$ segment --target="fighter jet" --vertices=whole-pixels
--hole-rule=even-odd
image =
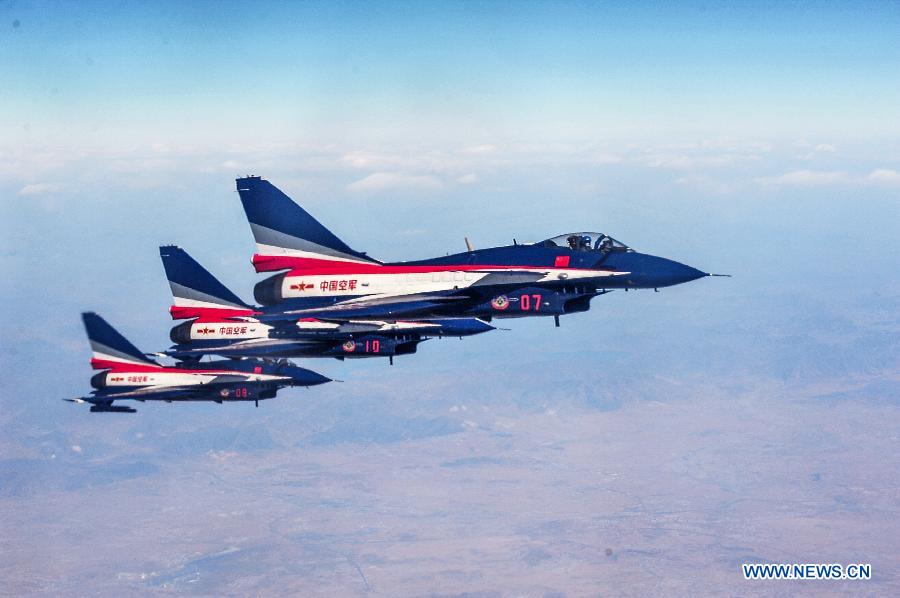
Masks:
[[[254,286],[255,299],[264,306],[279,305],[284,313],[300,317],[387,318],[451,315],[480,317],[485,319],[532,316],[553,316],[559,326],[559,315],[589,310],[591,299],[614,289],[656,289],[692,281],[709,274],[666,258],[640,253],[608,235],[594,232],[578,232],[555,236],[538,243],[510,245],[477,250],[469,247],[467,252],[416,261],[385,263],[352,249],[266,179],[255,176],[236,179],[237,189],[258,249],[251,261],[258,272],[279,272]]]
[[[114,405],[115,401],[129,400],[144,401],[152,400],[173,401],[254,401],[258,407],[258,400],[274,398],[279,389],[290,386],[311,386],[329,382],[329,378],[297,366],[286,360],[267,362],[260,360],[224,360],[201,363],[183,363],[169,367],[161,365],[140,351],[96,313],[89,312],[82,315],[92,351],[91,365],[96,370],[103,370],[91,377],[91,385],[96,389],[87,396],[65,400],[70,402],[91,404],[90,412],[109,412],[132,413],[136,411],[132,406]]]
[[[215,354],[225,357],[329,357],[333,358],[388,357],[393,363],[393,356],[415,353],[418,345],[428,338],[449,336],[462,337],[494,330],[493,326],[476,318],[441,318],[422,321],[330,321],[313,318],[284,315],[279,307],[253,306],[244,302],[179,246],[161,246],[160,254],[173,297],[170,313],[174,320],[189,320],[173,327],[169,335],[174,345],[164,353],[181,360],[195,360],[205,355]]]

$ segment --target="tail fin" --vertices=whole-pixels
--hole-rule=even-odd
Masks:
[[[91,365],[95,369],[115,369],[125,367],[142,366],[161,367],[159,364],[147,357],[101,317],[92,311],[81,314],[92,351]]]
[[[280,270],[290,268],[306,268],[342,262],[376,264],[380,262],[352,249],[286,195],[268,181],[254,176],[236,179],[237,188],[256,243],[258,252],[252,259],[257,272]]]
[[[160,254],[173,296],[173,304],[170,308],[171,317],[176,320],[198,317],[225,317],[254,314],[254,308],[245,303],[181,248],[172,245],[159,247]]]

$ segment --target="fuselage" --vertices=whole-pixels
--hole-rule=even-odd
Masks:
[[[289,376],[263,373],[261,366],[258,372],[244,372],[231,369],[208,368],[139,366],[135,365],[112,368],[92,376],[91,383],[94,388],[118,389],[125,390],[146,387],[172,387],[201,386],[207,384],[223,376],[240,376],[246,383],[283,382],[290,380]]]
[[[172,328],[170,338],[175,345],[165,353],[178,359],[194,359],[206,355],[220,355],[226,357],[319,357],[343,359],[347,358],[390,357],[417,352],[417,345],[428,338],[449,336],[464,337],[493,330],[493,326],[476,318],[439,318],[422,321],[354,321],[332,322],[309,318],[284,318],[280,320],[278,310],[254,310],[257,315],[271,318],[269,325],[252,316],[235,316],[230,318],[214,319],[211,314],[182,323]]]
[[[328,378],[306,369],[295,366],[289,362],[271,363],[256,360],[238,361],[233,360],[202,363],[182,363],[176,366],[143,365],[118,363],[107,363],[100,360],[92,360],[92,367],[103,370],[91,378],[91,384],[94,388],[108,392],[127,391],[148,387],[161,389],[195,387],[222,383],[223,379],[234,384],[242,384],[250,387],[271,388],[291,385],[306,386],[324,383]]]
[[[288,300],[294,308],[322,306],[341,301],[379,297],[442,293],[450,293],[464,289],[479,289],[499,295],[525,287],[550,289],[579,288],[583,289],[660,288],[700,278],[706,274],[689,266],[670,260],[621,248],[606,251],[592,250],[579,251],[563,247],[549,247],[536,244],[505,246],[461,253],[427,260],[382,264],[376,264],[348,261],[304,259],[289,270],[258,283],[255,289],[256,300],[265,305],[275,305]],[[257,260],[270,268],[292,264],[288,257],[281,260]]]
[[[590,299],[610,289],[660,288],[703,277],[703,272],[671,260],[639,253],[606,234],[595,232],[571,232],[531,244],[516,244],[475,250],[424,260],[386,263],[353,249],[269,181],[255,175],[237,179],[236,186],[258,250],[251,260],[257,272],[279,272],[257,284],[254,291],[257,302],[296,315],[316,317],[400,318],[455,315],[483,317],[518,317],[534,315],[558,315],[587,309]],[[520,309],[508,307],[515,301]]]
[[[274,398],[279,389],[289,386],[312,386],[331,381],[326,376],[301,368],[286,360],[233,359],[203,362],[198,359],[186,360],[173,366],[162,365],[142,352],[100,316],[93,312],[84,312],[82,316],[92,353],[90,362],[93,369],[100,371],[91,378],[91,385],[95,390],[87,396],[65,400],[76,403],[90,403],[92,412],[134,413],[135,409],[113,403],[126,400],[147,401],[255,401]]]

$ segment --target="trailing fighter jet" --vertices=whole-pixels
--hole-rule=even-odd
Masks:
[[[417,261],[384,263],[348,246],[270,182],[257,176],[236,179],[237,189],[258,248],[251,261],[258,272],[281,272],[257,284],[253,292],[257,301],[266,306],[279,305],[283,312],[299,317],[388,318],[451,315],[480,317],[484,319],[531,316],[554,316],[558,325],[560,315],[589,310],[590,299],[614,289],[656,289],[698,279],[709,274],[672,260],[637,252],[606,234],[588,232],[568,233],[537,243],[502,246]]]
[[[252,306],[244,302],[179,246],[160,246],[160,254],[173,296],[173,304],[169,310],[173,320],[188,320],[176,326],[169,333],[174,345],[164,353],[178,359],[195,360],[205,355],[216,354],[225,357],[331,357],[339,359],[362,357],[388,357],[392,363],[393,356],[414,353],[418,344],[430,337],[456,336],[461,337],[493,330],[493,326],[476,318],[444,318],[421,321],[362,321],[346,320],[335,322],[313,318],[282,315],[279,307]]]
[[[286,360],[267,362],[259,360],[232,360],[201,363],[183,363],[170,367],[164,366],[147,357],[97,314],[88,312],[82,315],[92,351],[91,366],[97,370],[103,370],[91,377],[91,384],[95,389],[89,396],[64,400],[77,403],[89,403],[91,412],[136,412],[134,408],[123,405],[113,405],[114,401],[129,400],[146,401],[150,400],[175,401],[255,401],[274,398],[279,389],[289,386],[311,386],[329,382],[329,378],[312,371],[298,367]]]

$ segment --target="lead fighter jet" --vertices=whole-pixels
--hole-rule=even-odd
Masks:
[[[91,366],[97,370],[103,370],[91,377],[91,385],[96,389],[87,396],[64,400],[77,403],[89,403],[91,412],[117,412],[134,413],[136,409],[123,405],[114,405],[115,401],[127,400],[146,401],[150,400],[175,401],[255,401],[274,398],[279,389],[290,386],[310,386],[330,382],[329,378],[297,366],[288,361],[266,362],[258,360],[235,360],[199,363],[184,363],[170,367],[164,366],[147,357],[96,313],[81,314],[92,349]]]
[[[331,318],[393,318],[455,315],[489,319],[495,317],[554,316],[558,325],[560,315],[589,310],[590,299],[614,289],[656,289],[698,279],[709,274],[672,260],[637,252],[606,234],[588,232],[568,233],[538,243],[503,246],[416,261],[384,263],[348,246],[270,182],[257,176],[236,179],[237,189],[258,248],[251,261],[258,272],[281,272],[255,285],[254,298],[264,306],[278,305],[284,313],[302,317]]]

